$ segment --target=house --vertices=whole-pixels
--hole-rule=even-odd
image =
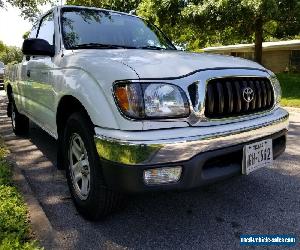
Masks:
[[[285,71],[300,72],[300,40],[288,40],[290,41],[268,42],[264,42],[263,47],[262,64],[267,68],[271,70],[276,73]],[[204,48],[203,51],[209,53],[215,53],[219,54],[235,56],[244,58],[254,60],[254,44],[239,44],[237,45],[233,45],[216,47],[212,47]]]

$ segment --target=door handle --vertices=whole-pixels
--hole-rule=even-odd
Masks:
[[[27,70],[27,77],[30,77],[31,73],[30,70]]]

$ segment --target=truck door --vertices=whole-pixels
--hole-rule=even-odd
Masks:
[[[53,131],[53,123],[56,121],[54,107],[55,95],[53,87],[52,79],[51,75],[54,68],[53,58],[49,56],[33,56],[27,64],[27,71],[28,83],[27,90],[30,94],[29,107],[30,105],[29,111],[32,119],[49,132]],[[54,16],[52,11],[43,17],[40,22],[36,37],[48,41],[49,44],[55,46],[54,41]]]

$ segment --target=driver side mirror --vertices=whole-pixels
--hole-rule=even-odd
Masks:
[[[30,38],[24,40],[22,48],[22,51],[24,55],[34,55],[38,56],[41,55],[53,57],[55,53],[54,46],[49,44],[46,40],[37,38]]]

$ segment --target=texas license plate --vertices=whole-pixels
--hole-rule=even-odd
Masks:
[[[272,140],[268,139],[244,146],[243,161],[242,173],[247,175],[252,172],[263,167],[265,167],[272,166],[273,162],[273,155]]]

